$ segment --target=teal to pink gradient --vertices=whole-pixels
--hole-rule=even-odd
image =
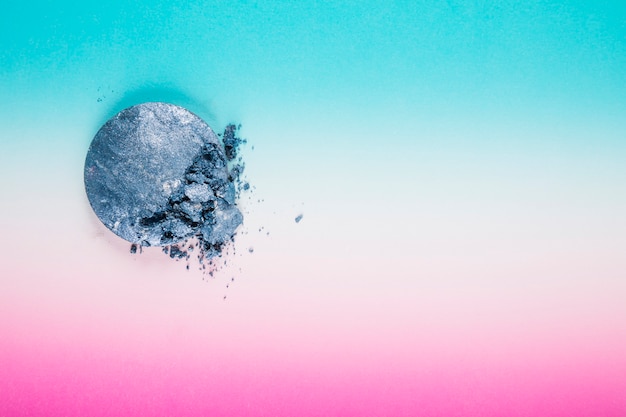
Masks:
[[[165,1],[61,2],[5,7],[0,17],[0,259],[0,416],[10,416],[589,416],[626,416],[626,136],[626,12],[623,2],[546,1],[514,2],[461,1],[367,2],[195,2]],[[136,255],[95,218],[83,190],[83,163],[90,142],[99,127],[119,110],[139,102],[160,100],[186,106],[218,131],[231,121],[244,124],[246,174],[255,191],[240,200],[246,219],[226,266],[211,278],[166,257],[155,247]]]

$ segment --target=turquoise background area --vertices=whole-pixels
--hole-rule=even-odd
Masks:
[[[440,2],[316,1],[294,3],[277,1],[191,2],[43,2],[6,4],[0,19],[0,113],[4,154],[40,144],[81,156],[97,128],[115,112],[141,101],[162,100],[190,107],[218,130],[229,121],[241,121],[257,143],[277,155],[296,151],[330,153],[368,149],[390,162],[398,154],[415,156],[434,151],[450,155],[476,151],[522,154],[548,152],[582,156],[590,152],[609,161],[623,155],[626,96],[625,6],[620,2],[501,2],[449,0]],[[68,129],[79,129],[77,136],[68,134]]]
[[[350,126],[368,121],[380,123],[381,128],[399,124],[411,132],[416,123],[540,123],[581,124],[581,118],[616,127],[623,123],[625,74],[625,6],[620,2],[514,2],[456,1],[434,2],[325,2],[230,2],[226,3],[160,1],[152,2],[48,2],[6,5],[0,18],[2,115],[11,126],[63,107],[65,114],[94,108],[103,113],[100,120],[124,106],[149,98],[181,102],[217,121],[266,113],[321,119]],[[104,99],[97,108],[93,98]]]
[[[620,2],[500,2],[451,0],[439,2],[362,1],[252,2],[42,2],[6,5],[0,18],[0,112],[3,177],[8,178],[28,158],[42,170],[57,173],[55,183],[72,187],[74,195],[81,192],[80,170],[88,144],[101,124],[122,108],[144,101],[162,100],[189,107],[218,131],[228,122],[240,122],[257,151],[248,156],[248,172],[267,196],[296,201],[323,201],[360,210],[356,201],[370,194],[373,183],[393,193],[392,206],[411,208],[440,194],[455,196],[474,195],[486,208],[498,198],[496,190],[522,190],[523,207],[533,201],[552,204],[546,195],[563,196],[559,204],[572,205],[580,197],[614,214],[624,205],[626,101],[626,7]],[[7,179],[9,187],[19,188],[18,183]],[[341,227],[341,218],[328,228]],[[533,192],[545,188],[544,197]]]

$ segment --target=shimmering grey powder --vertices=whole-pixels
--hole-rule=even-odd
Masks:
[[[84,174],[86,192],[91,205],[99,219],[118,236],[132,243],[131,252],[136,252],[138,246],[170,246],[166,252],[177,258],[188,256],[187,250],[193,249],[193,243],[182,250],[177,244],[183,245],[190,239],[197,239],[201,252],[200,257],[216,255],[233,237],[243,218],[235,203],[235,185],[243,168],[240,164],[228,165],[236,158],[238,147],[242,141],[236,136],[236,126],[229,125],[223,135],[223,143],[207,124],[197,116],[182,107],[160,102],[140,104],[121,111],[102,126],[93,139],[86,158]]]

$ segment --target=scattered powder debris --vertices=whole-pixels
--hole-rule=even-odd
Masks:
[[[99,219],[113,232],[131,243],[130,253],[141,252],[144,246],[162,246],[165,254],[176,260],[187,259],[187,270],[194,247],[198,252],[197,259],[203,272],[208,266],[211,277],[215,266],[213,259],[222,256],[233,241],[237,228],[243,223],[243,216],[236,204],[242,190],[247,191],[251,186],[241,178],[245,166],[239,154],[240,147],[247,142],[238,136],[239,125],[229,124],[222,135],[216,135],[206,123],[186,109],[170,104],[157,102],[140,104],[123,110],[107,122],[97,133],[89,149],[85,164],[85,186],[90,203]]]
[[[295,222],[298,223],[302,220],[303,216],[303,214],[299,214],[299,215],[295,217]]]
[[[170,252],[169,254],[170,258],[175,259],[179,259],[186,258],[188,254],[187,251],[181,249],[178,245],[174,245],[170,246]]]

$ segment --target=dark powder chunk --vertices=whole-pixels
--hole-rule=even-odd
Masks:
[[[179,259],[186,258],[188,255],[186,251],[182,250],[181,249],[178,245],[172,245],[170,248],[170,252],[169,254],[170,258],[175,259]]]
[[[224,147],[226,158],[230,161],[234,160],[238,156],[238,151],[241,146],[245,141],[241,139],[236,135],[237,131],[240,127],[233,124],[229,124],[226,128],[223,135],[223,139]]]

